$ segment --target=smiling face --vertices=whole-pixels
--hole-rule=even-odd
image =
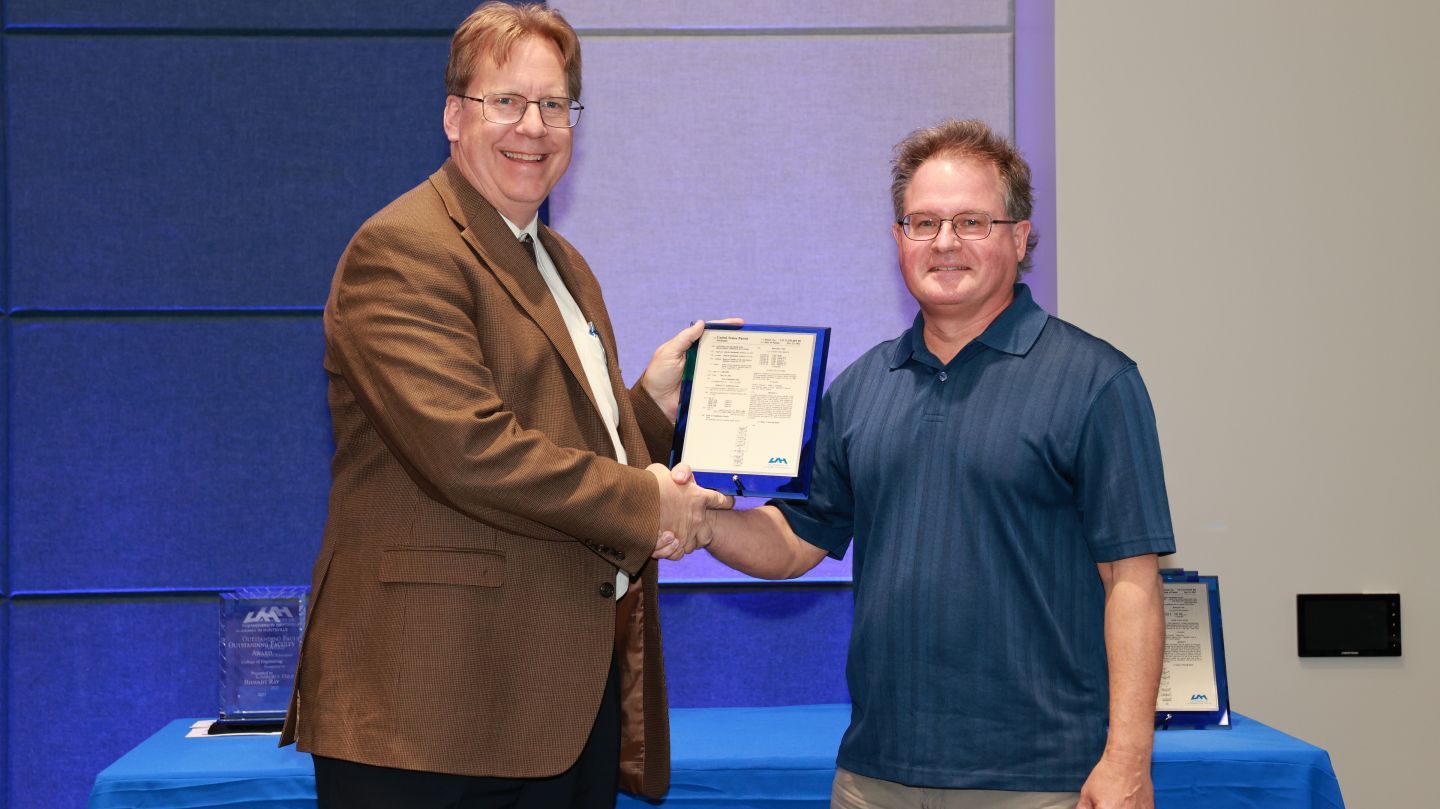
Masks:
[[[536,105],[528,105],[521,121],[511,124],[494,124],[485,119],[479,102],[447,96],[443,125],[451,145],[451,153],[465,179],[506,218],[520,227],[526,226],[568,167],[571,158],[573,129],[544,126]],[[466,93],[477,98],[496,93],[512,93],[534,100],[549,97],[570,97],[560,51],[551,41],[531,36],[516,43],[504,65],[496,64],[489,55],[482,56]]]
[[[939,235],[932,241],[915,241],[906,237],[898,224],[892,227],[905,284],[929,320],[954,319],[970,320],[998,314],[1011,301],[1020,260],[1024,258],[1031,223],[1024,221],[1017,224],[994,224],[988,238],[972,241],[958,239],[949,221],[943,224]],[[939,156],[927,160],[916,170],[905,194],[903,208],[905,213],[925,212],[946,220],[960,213],[987,213],[994,219],[1008,219],[998,170],[989,163],[963,158]]]

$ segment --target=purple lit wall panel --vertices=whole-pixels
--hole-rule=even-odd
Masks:
[[[307,583],[323,530],[331,440],[325,396],[320,317],[306,314],[260,317],[208,317],[29,318],[12,323],[11,414],[20,428],[10,436],[12,465],[10,512],[11,583],[15,591],[96,590],[160,587],[195,588]]]
[[[836,3],[816,3],[811,0],[733,0],[723,3],[664,0],[566,0],[555,4],[577,28],[623,29],[788,28],[1001,27],[1010,24],[1010,3],[1005,0],[893,0],[883,3],[852,2]]]
[[[893,144],[910,131],[948,117],[981,117],[1006,134],[1012,134],[1013,38],[1007,33],[856,36],[591,37],[586,39],[587,110],[570,173],[552,197],[552,222],[586,254],[604,284],[627,380],[638,378],[654,348],[691,319],[739,315],[752,322],[832,326],[830,379],[875,343],[893,338],[910,325],[915,308],[895,265],[888,173]],[[743,579],[702,553],[665,569],[669,580]],[[812,572],[811,578],[849,578],[848,559]],[[915,101],[896,93],[917,76],[932,77]],[[637,125],[637,114],[656,110],[664,125]],[[963,75],[966,81],[942,81],[944,75]]]
[[[1040,234],[1041,242],[1032,257],[1033,265],[1027,280],[1038,304],[1053,314],[1058,314],[1056,286],[1057,260],[1055,132],[1054,59],[1054,21],[1053,0],[1017,0],[1015,13],[1016,45],[1015,70],[1015,139],[1032,169],[1032,189],[1035,203],[1032,213],[1033,233]]]
[[[888,168],[892,145],[907,132],[951,115],[982,117],[1008,133],[1013,112],[1010,94],[1011,51],[1009,35],[954,36],[593,39],[586,41],[587,110],[571,170],[552,198],[552,222],[585,253],[604,284],[628,380],[638,377],[654,348],[693,318],[739,315],[753,321],[835,326],[831,359],[835,373],[879,340],[890,339],[908,326],[915,310],[894,262]],[[965,82],[933,81],[924,99],[909,104],[896,99],[895,87],[914,75],[934,75],[947,62],[972,79]],[[672,127],[638,126],[632,111],[652,110],[677,119]]]

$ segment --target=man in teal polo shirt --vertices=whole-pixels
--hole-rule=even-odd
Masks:
[[[1030,170],[1015,148],[978,121],[949,121],[913,134],[897,146],[892,186],[899,265],[920,310],[908,332],[867,352],[837,378],[823,401],[811,498],[803,503],[774,503],[747,511],[710,512],[708,550],[718,559],[755,577],[784,578],[802,575],[828,554],[840,559],[854,537],[855,614],[847,670],[854,711],[838,755],[833,807],[1051,807],[1100,809],[1153,807],[1150,767],[1154,707],[1165,633],[1157,555],[1173,552],[1174,544],[1152,407],[1135,364],[1112,346],[1040,310],[1018,277],[1032,240]]]

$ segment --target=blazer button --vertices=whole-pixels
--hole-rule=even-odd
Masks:
[[[600,595],[605,598],[613,598],[615,594],[615,586],[613,582],[605,582],[599,585],[598,591]]]
[[[614,553],[615,558],[619,560],[625,560],[625,552],[622,550],[615,550]]]

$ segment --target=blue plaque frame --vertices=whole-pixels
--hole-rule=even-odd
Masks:
[[[824,383],[831,329],[827,327],[809,327],[744,324],[706,323],[706,331],[742,331],[813,334],[815,338],[798,473],[794,476],[753,474],[736,474],[696,471],[693,476],[699,485],[733,496],[797,500],[808,499],[813,468],[820,399]],[[672,468],[682,460],[699,344],[698,339],[687,351],[681,391],[677,423],[669,461]]]
[[[1157,730],[1231,728],[1228,678],[1225,658],[1218,577],[1182,569],[1161,569],[1162,582],[1180,582],[1203,583],[1206,588],[1210,612],[1210,629],[1217,693],[1216,704],[1204,710],[1184,711],[1156,711],[1155,726]]]

